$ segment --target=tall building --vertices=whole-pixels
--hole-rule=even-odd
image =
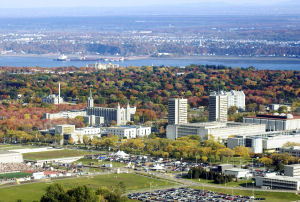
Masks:
[[[226,92],[227,98],[227,100],[228,108],[234,106],[235,106],[240,110],[244,111],[245,109],[245,95],[243,91],[239,91],[231,90],[230,92]]]
[[[209,121],[227,122],[227,110],[228,112],[227,105],[227,96],[224,92],[220,91],[221,92],[212,92],[209,97]]]
[[[187,99],[184,99],[172,98],[168,100],[168,124],[170,125],[179,124],[183,124],[187,123]]]

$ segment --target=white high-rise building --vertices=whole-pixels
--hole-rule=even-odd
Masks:
[[[227,101],[228,107],[229,108],[233,106],[236,106],[239,110],[243,110],[244,112],[245,108],[245,95],[243,91],[239,91],[231,90],[230,92],[226,92],[227,97]]]
[[[181,99],[176,98],[172,98],[168,100],[168,124],[171,125],[178,124],[182,124],[187,123],[187,106],[188,102],[187,99],[185,99],[181,98]]]
[[[209,121],[226,122],[227,122],[227,113],[228,109],[227,106],[227,96],[224,92],[220,91],[221,92],[212,92],[209,97]]]

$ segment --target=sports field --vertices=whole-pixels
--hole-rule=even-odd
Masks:
[[[149,188],[150,184],[152,188],[156,188],[170,186],[174,184],[168,181],[150,178],[134,174],[110,174],[108,175],[100,175],[92,177],[83,177],[70,179],[58,180],[54,182],[63,184],[66,188],[70,188],[75,187],[81,185],[86,185],[93,188],[97,188],[101,186],[112,186],[122,181],[126,185],[127,191],[131,191]],[[31,202],[35,200],[39,201],[40,197],[44,194],[46,187],[49,186],[49,183],[44,182],[42,183],[37,183],[31,184],[21,185],[5,188],[0,188],[1,202],[16,202],[18,199],[22,199],[22,202]]]
[[[70,157],[83,156],[91,153],[87,151],[71,150],[58,150],[56,151],[49,151],[41,152],[27,153],[23,154],[23,158],[27,160],[43,160],[48,159],[63,158]]]

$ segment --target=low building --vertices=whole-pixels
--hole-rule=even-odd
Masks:
[[[265,125],[257,124],[251,124],[232,122],[205,122],[203,123],[194,123],[184,124],[168,125],[167,128],[167,138],[170,139],[174,139],[172,140],[182,137],[192,135],[198,135],[203,139],[207,139],[208,135],[212,135],[215,139],[219,139],[224,140],[231,136],[237,135],[260,134],[266,131]]]
[[[43,116],[44,119],[51,119],[49,120],[58,119],[73,119],[79,116],[86,116],[86,111],[84,110],[75,110],[71,111],[63,111],[56,113],[45,113]]]
[[[42,97],[41,101],[43,102],[41,103],[59,104],[65,103],[64,102],[64,101],[62,97],[59,95],[61,95],[60,92],[60,83],[58,84],[59,86],[58,85],[59,89],[58,92],[59,94],[58,95],[52,94],[48,96]]]
[[[280,148],[275,149],[280,153],[288,153],[293,156],[298,157],[300,157],[300,147],[298,146],[294,146],[290,147]]]
[[[227,147],[232,149],[238,146],[243,146],[251,148],[252,152],[257,153],[261,153],[265,150],[275,149],[285,146],[283,145],[289,142],[300,142],[300,133],[295,132],[291,131],[276,131],[274,132],[267,132],[253,136],[237,136],[231,137],[227,139]]]
[[[151,134],[151,127],[141,126],[122,126],[118,127],[114,127],[106,128],[106,133],[108,134],[117,135],[122,138],[126,138],[129,139],[134,138],[147,136]]]
[[[300,116],[295,116],[291,114],[280,114],[282,115],[276,114],[272,115],[260,114],[262,115],[258,115],[255,117],[244,117],[243,120],[244,123],[249,123],[262,124],[266,126],[266,131],[276,131],[291,130],[295,130],[300,129]]]
[[[272,189],[281,189],[296,190],[300,190],[300,178],[287,176],[283,176],[275,175],[277,176],[265,177],[259,177],[261,176],[255,177],[256,186],[259,187],[268,187]]]
[[[21,153],[8,151],[0,151],[0,163],[22,163],[23,161],[23,157]]]
[[[65,125],[56,125],[55,128],[55,134],[63,135],[64,134],[71,134],[75,132],[75,125],[63,124]]]
[[[294,164],[290,165],[285,165],[284,168],[284,174],[285,176],[296,177],[300,177],[300,164]]]
[[[230,168],[232,169],[226,169],[224,173],[226,174],[224,175],[232,175],[236,178],[248,178],[252,177],[252,175],[248,169],[234,168]]]
[[[221,173],[224,173],[226,169],[230,169],[234,167],[233,166],[232,164],[221,164],[217,166],[217,171]]]
[[[126,139],[136,138],[137,136],[136,132],[137,132],[135,128],[123,127],[109,127],[111,128],[106,128],[106,133],[109,134],[116,135],[120,137],[121,138],[128,138]]]

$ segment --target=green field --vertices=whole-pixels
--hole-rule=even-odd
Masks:
[[[26,146],[28,145],[19,145],[15,144],[17,145],[9,144],[0,144],[0,151],[4,151],[18,149],[23,149],[32,148],[34,147],[30,145]]]
[[[31,176],[33,175],[31,173],[17,172],[16,173],[12,173],[0,174],[0,179],[6,179],[19,178]]]
[[[27,153],[23,154],[23,158],[27,160],[41,160],[58,158],[73,157],[79,156],[83,156],[91,153],[86,151],[70,150],[58,150],[56,151],[49,151],[41,152]]]
[[[270,192],[258,191],[254,191],[254,196],[257,197],[262,198],[266,198],[265,202],[287,202],[300,200],[300,196],[295,194],[296,193],[278,192]],[[236,190],[228,188],[227,189],[221,188],[214,188],[206,186],[204,186],[204,190],[208,190],[217,192],[222,193],[237,195],[250,196],[252,196],[252,191],[244,190]],[[203,189],[202,185],[197,187],[193,187],[191,188],[199,189]]]
[[[151,187],[154,188],[164,187],[173,185],[173,183],[168,181],[150,178],[134,174],[111,174],[109,175],[100,175],[92,177],[83,177],[70,179],[58,180],[55,182],[63,184],[66,188],[70,188],[75,187],[81,185],[86,185],[93,188],[97,188],[100,186],[112,186],[122,181],[126,185],[127,191],[131,191],[149,188],[151,182]],[[44,193],[46,188],[50,184],[45,182],[46,183],[37,183],[22,185],[15,186],[6,188],[0,188],[0,202],[15,202],[19,199],[22,199],[23,202],[31,202],[34,200],[39,200]]]
[[[251,179],[243,180],[245,179],[238,179],[237,183],[235,180],[234,180],[228,183],[228,182],[225,184],[216,184],[215,185],[214,180],[212,180],[200,179],[200,182],[199,179],[191,179],[194,180],[192,181],[204,183],[211,184],[218,186],[218,185],[222,186],[235,187],[252,187],[252,184],[253,180]]]

